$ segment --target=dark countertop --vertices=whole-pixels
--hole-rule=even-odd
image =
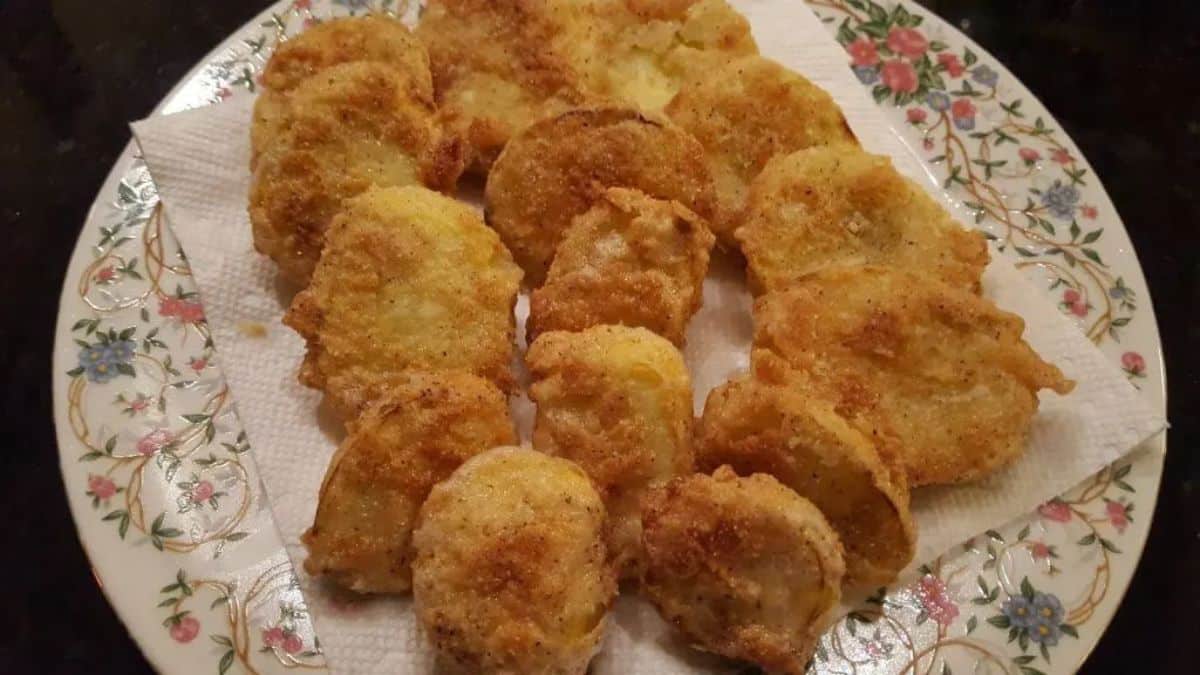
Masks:
[[[53,322],[67,259],[96,190],[129,137],[126,122],[143,117],[186,71],[224,37],[260,10],[261,1],[154,2],[149,0],[0,0],[0,216],[12,250],[5,258],[0,309],[0,363],[4,423],[0,425],[0,514],[11,551],[0,559],[6,581],[0,588],[0,673],[149,672],[149,668],[91,578],[65,503],[51,418],[50,361]],[[1118,0],[1017,0],[1001,3],[932,0],[925,5],[960,27],[1007,65],[1047,106],[1082,149],[1103,180],[1128,227],[1147,275],[1163,335],[1170,385],[1170,450],[1148,546],[1120,611],[1083,673],[1194,673],[1200,609],[1200,465],[1195,450],[1200,441],[1195,402],[1200,396],[1200,268],[1197,264],[1200,232],[1200,5],[1172,0],[1152,4]]]

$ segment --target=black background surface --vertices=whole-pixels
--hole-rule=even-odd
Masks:
[[[96,587],[77,538],[64,497],[51,418],[50,357],[57,300],[69,254],[98,187],[128,139],[127,121],[142,118],[191,66],[262,7],[243,0],[0,0],[0,220],[4,254],[0,259],[0,529],[6,549],[0,555],[0,673],[149,672],[149,667]],[[1200,641],[1200,516],[1197,407],[1200,280],[1197,275],[1200,213],[1200,9],[1195,2],[1046,1],[926,2],[927,6],[961,28],[1008,66],[1049,108],[1100,174],[1131,234],[1147,276],[1163,336],[1170,388],[1170,449],[1148,546],[1119,613],[1082,672],[1089,673],[1197,673],[1196,647]]]

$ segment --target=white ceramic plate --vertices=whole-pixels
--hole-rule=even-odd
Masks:
[[[153,665],[170,673],[265,673],[324,668],[323,657],[265,501],[255,464],[222,377],[184,255],[158,216],[155,187],[130,146],[114,166],[82,228],[62,292],[54,359],[55,414],[64,480],[79,533],[104,591]],[[977,214],[977,225],[1002,245],[1157,406],[1165,407],[1161,348],[1145,282],[1126,231],[1096,175],[1050,114],[1001,64],[952,27],[910,2],[878,4],[862,0],[813,0],[809,3],[847,49],[849,62],[906,142],[953,198]],[[883,589],[826,634],[813,665],[819,673],[1070,673],[1096,645],[1128,585],[1147,535],[1162,468],[1162,435],[1154,443],[1010,527],[986,533],[928,565],[924,578],[906,587]],[[162,114],[205,105],[253,91],[257,74],[278,39],[328,15],[397,9],[394,0],[294,0],[277,4],[223,42],[158,107]]]

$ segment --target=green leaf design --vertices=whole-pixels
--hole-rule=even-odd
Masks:
[[[1082,244],[1088,244],[1092,243],[1096,241],[1101,237],[1103,232],[1103,228],[1102,228],[1089,232],[1084,238]]]
[[[224,675],[230,668],[233,664],[235,656],[234,650],[230,649],[222,656],[218,664],[218,675]]]
[[[988,624],[1000,629],[1008,629],[1011,625],[1011,621],[1006,615],[1000,614],[1001,615],[996,615],[987,619]]]
[[[1059,626],[1060,630],[1065,634],[1077,639],[1080,638],[1077,629],[1072,625],[1063,623]]]
[[[1023,577],[1022,581],[1020,585],[1020,590],[1023,597],[1028,600],[1033,600],[1035,594],[1035,590],[1032,584],[1027,577]]]

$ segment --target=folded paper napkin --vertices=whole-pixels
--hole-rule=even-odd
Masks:
[[[306,552],[298,539],[313,518],[320,481],[342,431],[318,415],[319,393],[301,386],[295,377],[305,351],[302,339],[280,323],[291,293],[278,284],[272,262],[254,251],[246,209],[250,100],[242,98],[200,110],[150,118],[132,126],[164,203],[167,219],[187,255],[200,290],[221,363],[249,438],[276,520],[298,574],[330,664],[336,672],[371,673],[426,672],[432,668],[432,653],[416,626],[409,599],[385,598],[351,600],[308,577],[300,567]],[[1100,351],[1004,258],[994,261],[985,275],[985,293],[1002,307],[1024,316],[1028,342],[1079,384],[1070,396],[1043,395],[1025,457],[1010,468],[972,485],[919,490],[912,505],[920,533],[917,562],[924,562],[988,528],[1000,526],[1074,486],[1164,428],[1165,422]],[[947,201],[848,70],[845,55],[801,1],[750,0],[732,3],[748,16],[763,54],[793,68],[830,92],[841,106],[853,130],[867,149],[891,156],[899,169]],[[750,337],[749,298],[738,270],[719,258],[704,286],[704,306],[691,325],[686,356],[693,373],[697,413],[710,389],[747,366]],[[635,598],[621,598],[593,673],[688,673],[707,659],[675,639],[647,604]],[[519,401],[514,405],[528,439],[529,404]],[[518,321],[522,321],[526,303],[521,299]]]

